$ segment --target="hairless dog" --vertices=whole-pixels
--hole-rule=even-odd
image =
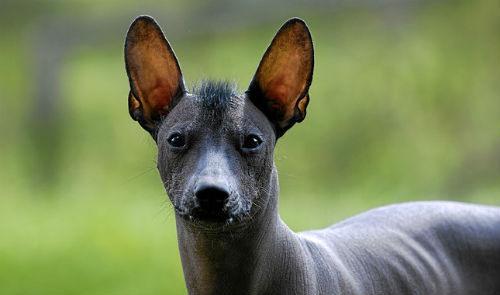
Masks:
[[[291,127],[305,118],[309,97],[308,91],[312,81],[314,58],[312,38],[306,24],[300,19],[290,19],[279,30],[264,55],[246,92],[240,94],[230,82],[203,81],[191,91],[187,90],[176,56],[157,23],[149,16],[140,16],[130,25],[125,44],[125,59],[130,88],[128,101],[130,114],[156,141],[158,148],[158,169],[166,191],[174,207],[179,247],[186,284],[189,294],[483,294],[500,294],[500,207],[436,201],[396,204],[371,210],[322,230],[295,233],[288,228],[278,215],[278,178],[273,156],[276,141]]]

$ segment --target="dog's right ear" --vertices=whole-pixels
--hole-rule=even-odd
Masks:
[[[138,16],[131,25],[127,33],[125,45],[125,63],[130,85],[129,102],[129,112],[132,118],[136,121],[156,139],[156,134],[162,116],[165,116],[185,93],[185,88],[182,74],[176,57],[170,45],[155,20],[148,16]]]
[[[314,52],[312,40],[308,27],[302,19],[294,18],[286,22],[280,29],[266,51],[252,80],[247,92],[251,100],[268,118],[274,124],[277,136],[281,136],[292,126],[305,118],[306,110],[309,100],[309,88],[312,82],[314,62]]]

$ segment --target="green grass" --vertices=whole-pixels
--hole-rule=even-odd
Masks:
[[[406,11],[397,17],[378,11],[352,10],[333,15],[312,14],[307,19],[315,40],[316,60],[308,117],[280,139],[275,156],[281,181],[280,215],[296,231],[322,227],[375,206],[413,200],[445,199],[500,205],[498,174],[500,67],[498,53],[499,13],[496,1],[460,1],[434,3]],[[0,294],[176,294],[185,292],[176,239],[174,217],[155,167],[156,150],[153,142],[128,115],[126,101],[128,87],[124,69],[121,42],[99,47],[82,47],[68,55],[62,74],[62,102],[58,129],[30,133],[30,96],[36,90],[30,88],[28,54],[23,42],[13,34],[6,34],[0,42],[2,46],[0,81],[2,104],[0,111],[0,268]],[[278,25],[277,25],[181,40],[174,44],[187,82],[206,77],[234,79],[245,89]],[[58,131],[60,141],[43,147],[43,140]]]

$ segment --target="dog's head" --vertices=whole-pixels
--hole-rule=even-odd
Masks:
[[[273,152],[276,140],[294,124],[304,119],[309,98],[308,90],[312,80],[313,64],[313,48],[310,34],[303,20],[292,19],[285,23],[276,35],[261,61],[246,93],[239,93],[233,83],[202,81],[191,91],[187,91],[179,64],[171,47],[160,28],[150,16],[140,16],[132,23],[127,34],[125,46],[125,62],[130,84],[129,111],[133,119],[152,135],[158,146],[158,168],[165,187],[178,216],[192,223],[207,226],[225,226],[251,220],[265,208],[269,198],[277,193],[275,170],[273,160]]]

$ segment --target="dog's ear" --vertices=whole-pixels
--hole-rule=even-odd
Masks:
[[[155,20],[148,16],[140,16],[134,20],[127,33],[124,52],[125,52],[125,59],[126,69],[130,84],[129,103],[129,112],[132,118],[140,123],[141,126],[151,134],[154,139],[162,116],[165,116],[173,107],[177,101],[186,92],[181,71],[175,55],[170,45]]]
[[[277,33],[264,55],[249,87],[247,93],[252,102],[275,124],[277,135],[279,137],[296,122],[300,122],[305,118],[309,97],[308,91],[312,81],[314,61],[314,53],[311,35],[304,21],[295,18],[286,22]]]

